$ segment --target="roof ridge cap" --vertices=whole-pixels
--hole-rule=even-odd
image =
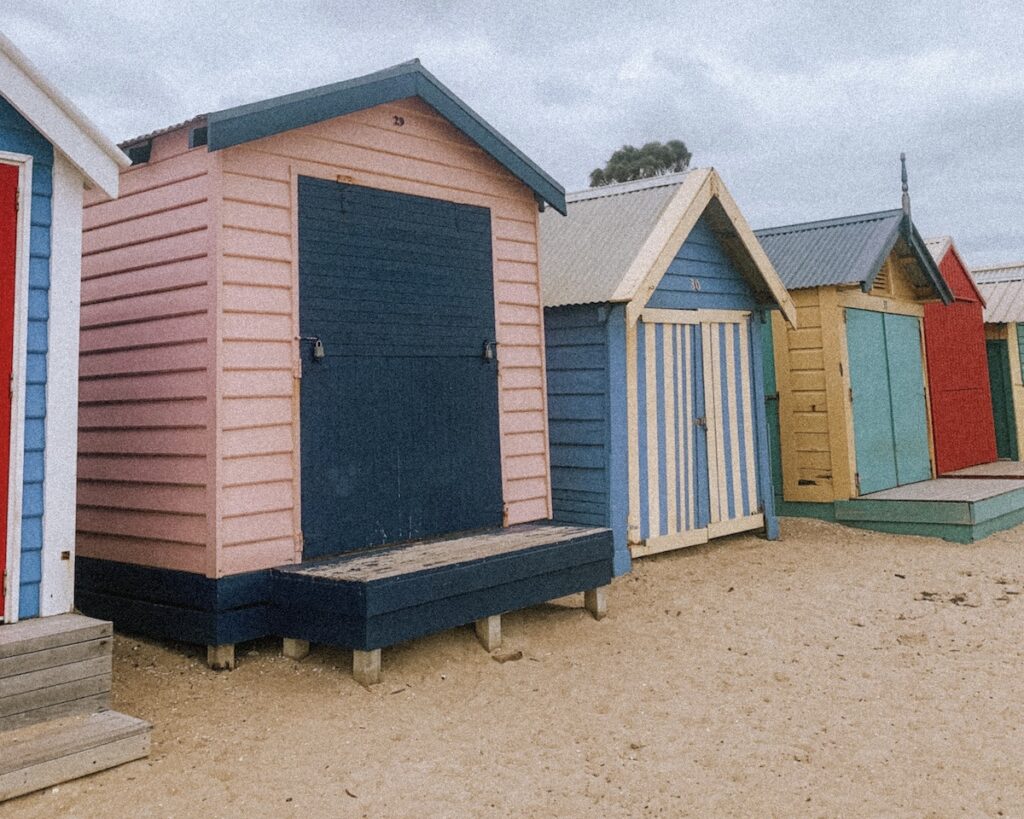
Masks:
[[[567,202],[576,202],[604,198],[663,187],[667,187],[681,184],[690,174],[702,170],[709,170],[704,168],[690,168],[686,170],[657,176],[583,189],[566,194]]]

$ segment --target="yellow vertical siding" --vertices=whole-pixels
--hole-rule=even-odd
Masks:
[[[857,497],[855,448],[849,374],[849,352],[846,341],[845,311],[846,307],[923,316],[922,300],[934,295],[913,282],[897,247],[883,265],[869,294],[857,286],[808,288],[790,292],[798,310],[798,330],[791,329],[778,314],[773,315],[774,358],[778,383],[783,497],[791,502],[829,502]]]

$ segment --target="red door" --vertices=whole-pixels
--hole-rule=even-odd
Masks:
[[[5,605],[8,500],[10,465],[11,402],[9,389],[2,388],[11,384],[13,361],[16,240],[17,234],[17,198],[19,174],[18,167],[0,163],[0,575],[4,580],[0,585],[0,619],[2,619]]]

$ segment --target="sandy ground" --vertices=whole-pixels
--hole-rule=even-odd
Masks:
[[[499,664],[484,653],[467,627],[384,651],[385,683],[365,691],[350,679],[348,652],[318,648],[300,664],[283,658],[273,640],[244,646],[234,673],[208,672],[196,649],[118,637],[115,650],[115,706],[156,724],[152,758],[18,800],[0,808],[3,816],[455,816],[522,815],[971,816],[1024,815],[1024,527],[971,546],[861,532],[814,521],[786,519],[780,543],[745,536],[644,560],[611,587],[609,618],[595,623],[573,599],[504,617],[505,646],[523,650],[523,660]]]

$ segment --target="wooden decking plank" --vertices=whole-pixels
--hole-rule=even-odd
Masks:
[[[44,650],[70,644],[83,642],[112,636],[112,623],[74,614],[49,617],[37,618],[0,626],[0,659]]]
[[[82,661],[110,654],[113,641],[109,637],[66,645],[44,650],[15,655],[0,660],[0,679],[53,667]]]
[[[991,478],[1024,479],[1024,461],[999,460],[989,463],[966,468],[949,473],[946,477],[965,478]]]
[[[35,690],[48,688],[77,680],[112,673],[112,656],[107,652],[97,657],[31,672],[10,677],[4,680],[0,704],[9,697]]]
[[[103,692],[22,712],[4,717],[0,717],[0,732],[12,730],[41,722],[79,714],[85,714],[108,710],[111,705],[111,692],[108,690]]]
[[[45,688],[37,689],[11,696],[0,697],[0,729],[3,725],[3,718],[22,713],[107,692],[111,690],[111,675],[109,671],[92,677],[79,679]]]
[[[151,727],[148,722],[114,711],[105,711],[100,713],[77,715],[49,721],[6,732],[0,745],[0,776],[25,767],[83,751],[110,742],[149,731]]]
[[[600,528],[548,525],[527,525],[522,528],[500,529],[463,537],[426,541],[387,547],[303,565],[284,570],[292,573],[324,578],[364,582],[472,561],[582,537],[600,532]]]
[[[147,756],[149,752],[151,727],[148,723],[116,712],[103,713],[56,720],[7,733],[0,749],[0,801],[74,779]]]
[[[1024,488],[1024,481],[1020,481],[992,478],[964,479],[960,478],[939,478],[933,480],[910,484],[862,496],[859,500],[870,501],[921,501],[973,503]]]
[[[146,733],[116,741],[69,756],[11,773],[0,778],[0,802],[108,769],[148,756],[150,745],[150,734]]]

